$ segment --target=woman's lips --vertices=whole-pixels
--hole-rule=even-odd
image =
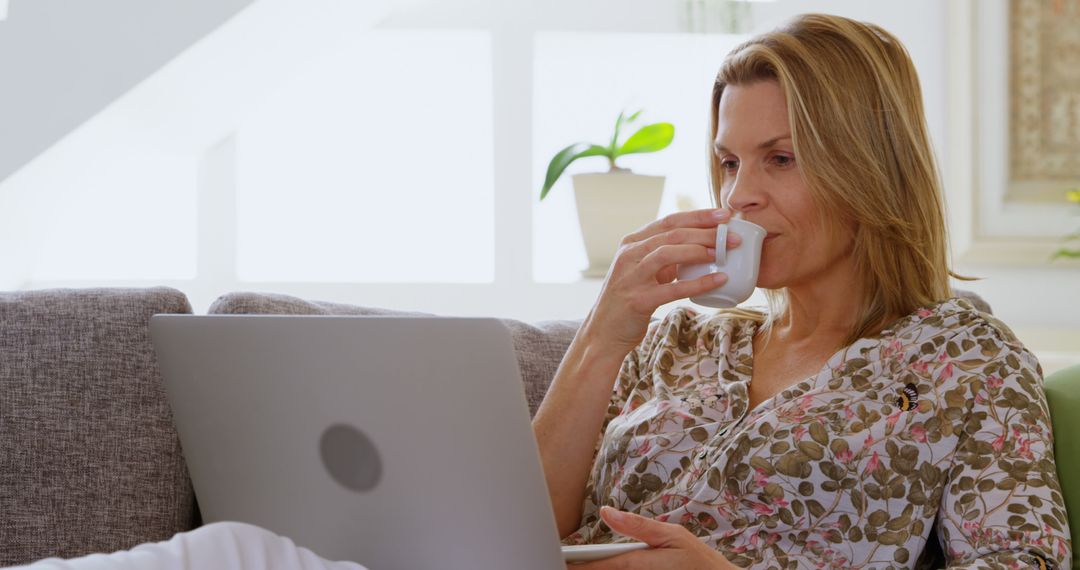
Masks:
[[[779,234],[768,233],[766,237],[765,237],[763,241],[766,242],[778,236]]]

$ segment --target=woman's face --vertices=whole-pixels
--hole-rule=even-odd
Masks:
[[[795,156],[785,98],[778,81],[760,81],[744,85],[725,86],[719,105],[717,136],[714,142],[722,173],[721,204],[742,213],[745,220],[758,224],[768,231],[763,247],[758,283],[759,287],[773,289],[795,286],[820,280],[836,268],[850,254],[850,238],[832,244],[822,227],[815,204],[803,179]]]

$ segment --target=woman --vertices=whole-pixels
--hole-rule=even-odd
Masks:
[[[933,560],[938,542],[951,567],[1067,566],[1071,550],[1038,363],[1004,325],[950,295],[940,188],[925,126],[917,77],[906,51],[894,37],[875,26],[831,16],[809,15],[740,46],[723,63],[712,96],[713,189],[724,209],[674,214],[626,237],[594,307],[572,343],[533,422],[561,535],[568,544],[642,540],[654,547],[574,568],[635,568],[908,567]],[[52,565],[61,568],[139,568],[216,566],[225,567],[330,568],[330,564],[255,526],[218,524],[124,553]],[[725,282],[723,274],[675,283],[675,264],[711,261],[717,226],[736,212],[767,229],[758,285],[769,291],[769,312],[728,311],[708,315],[681,308],[651,326],[648,319],[660,305],[707,291]]]
[[[735,48],[719,71],[712,96],[712,188],[724,209],[673,214],[625,237],[600,295],[575,338],[533,422],[561,535],[568,544],[641,540],[655,547],[575,568],[694,568],[911,567],[943,555],[950,567],[1068,567],[1071,549],[1039,364],[1003,324],[951,295],[941,192],[923,114],[919,83],[908,54],[896,38],[877,26],[832,16],[808,15]],[[718,287],[724,275],[674,283],[676,264],[705,262],[714,258],[715,228],[734,212],[767,229],[758,284],[768,292],[769,312],[725,311],[709,315],[682,308],[650,326],[649,318],[659,305]]]

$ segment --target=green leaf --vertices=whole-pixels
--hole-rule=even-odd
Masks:
[[[663,481],[655,474],[650,473],[642,476],[641,481],[644,486],[648,491],[653,492],[660,490],[663,486]]]
[[[705,528],[709,530],[715,530],[718,528],[718,524],[716,520],[713,516],[709,514],[704,512],[697,513],[697,518],[700,524]]]
[[[672,142],[674,135],[674,126],[669,123],[657,123],[643,127],[633,135],[614,153],[616,157],[629,154],[655,152],[667,147]]]
[[[770,453],[774,455],[779,455],[787,452],[790,448],[790,444],[786,441],[779,441],[772,444],[770,448]]]
[[[1061,258],[1080,258],[1080,250],[1074,249],[1067,249],[1063,248],[1056,251],[1050,258],[1051,261]],[[1075,203],[1080,204],[1080,188],[1075,188],[1066,191],[1066,199]],[[1080,240],[1080,230],[1064,237],[1061,241],[1066,242]]]
[[[824,455],[824,448],[818,443],[811,441],[801,441],[797,443],[797,448],[808,457],[813,460],[818,461],[822,459]]]
[[[1029,512],[1029,508],[1025,505],[1019,504],[1009,504],[1007,508],[1008,512],[1023,515],[1027,514]]]
[[[879,527],[885,524],[889,519],[888,512],[879,509],[870,514],[868,520],[869,524],[875,527]]]
[[[622,125],[624,121],[624,112],[620,111],[615,124],[614,133],[609,147],[612,151],[616,148],[618,136]]]
[[[765,459],[759,456],[755,456],[750,459],[750,466],[756,469],[761,469],[768,476],[774,475],[776,471],[773,465]]]
[[[719,491],[723,489],[723,479],[718,468],[714,467],[709,470],[707,477],[707,484],[713,489]]]
[[[1060,257],[1067,258],[1080,258],[1080,250],[1059,249],[1054,254],[1051,258],[1052,260]]]
[[[609,149],[613,154],[618,145],[617,141],[622,127],[628,125],[639,117],[642,111],[643,110],[639,110],[627,118],[622,110],[617,119],[613,137]]]
[[[582,142],[568,146],[555,155],[549,164],[543,188],[539,199],[543,200],[551,188],[570,164],[580,158],[590,156],[611,156],[608,149],[600,146]]]
[[[811,474],[811,470],[807,456],[799,451],[792,451],[781,456],[777,461],[776,466],[776,470],[782,474],[791,477],[803,479],[807,478]]]
[[[878,542],[883,545],[898,545],[903,543],[903,539],[901,533],[893,531],[885,531],[878,535]]]

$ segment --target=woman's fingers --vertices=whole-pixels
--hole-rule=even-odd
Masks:
[[[725,276],[714,282],[711,277],[683,282],[676,279],[678,264],[703,264],[715,259],[715,251],[709,251],[716,245],[717,227],[730,219],[730,210],[705,209],[669,215],[623,238],[603,284],[600,295],[588,318],[588,324],[594,325],[606,335],[608,346],[614,350],[630,352],[644,337],[650,318],[659,306],[681,298],[697,295],[723,284]],[[738,243],[740,239],[729,232],[729,248]]]
[[[715,261],[716,250],[711,246],[683,244],[685,245],[669,245],[661,247],[649,253],[639,263],[640,271],[650,276],[655,276],[666,268],[673,268],[679,264],[706,263]]]
[[[645,274],[653,276],[658,285],[669,283],[677,277],[677,264],[707,263],[715,261],[716,256],[715,243],[715,230],[708,241],[703,243],[699,240],[694,244],[660,245],[650,251],[638,263]],[[742,240],[737,234],[727,233],[727,248],[731,249],[738,246]],[[649,248],[643,245],[642,250]]]
[[[640,277],[643,281],[649,277],[653,278],[657,283],[670,283],[676,276],[676,264],[707,263],[715,260],[716,229],[707,230],[677,230],[649,238],[644,242],[627,247],[625,251],[618,256],[622,264],[637,264]],[[727,248],[731,249],[741,244],[741,237],[730,231],[727,235]]]
[[[681,264],[707,263],[714,259],[718,225],[725,223],[730,219],[730,211],[726,209],[705,209],[686,212],[679,212],[662,218],[623,238],[612,272],[629,278],[629,283],[669,284],[677,278],[677,266]],[[738,247],[742,238],[733,232],[727,232],[727,249]]]
[[[692,536],[687,529],[679,525],[663,522],[634,513],[621,511],[605,505],[600,511],[601,518],[615,532],[645,543],[654,548],[678,546],[684,542],[687,536]]]
[[[568,565],[567,568],[586,570],[650,570],[658,568],[668,568],[691,569],[716,567],[709,558],[714,557],[712,552],[686,528],[680,525],[659,521],[633,513],[618,511],[605,505],[600,512],[601,517],[614,532],[648,544],[652,547],[647,550],[638,550],[582,565]]]
[[[712,248],[716,247],[717,233],[716,227],[706,229],[686,228],[674,229],[648,238],[643,241],[622,246],[626,249],[625,254],[630,261],[639,261],[651,253],[666,246],[687,244],[698,245]],[[733,232],[727,232],[727,244],[729,250],[742,242],[741,238]]]
[[[713,228],[720,223],[725,223],[732,217],[729,209],[701,209],[691,211],[674,213],[659,219],[624,237],[622,243],[628,245],[643,241],[655,235],[680,228]]]
[[[659,284],[665,284],[670,283],[677,278],[677,266],[669,266],[660,270],[656,275],[656,282]]]
[[[662,284],[652,291],[647,301],[651,304],[655,303],[657,307],[677,300],[695,296],[706,292],[721,286],[728,281],[728,276],[723,273],[711,273],[698,278],[689,280],[677,280],[672,283]]]

